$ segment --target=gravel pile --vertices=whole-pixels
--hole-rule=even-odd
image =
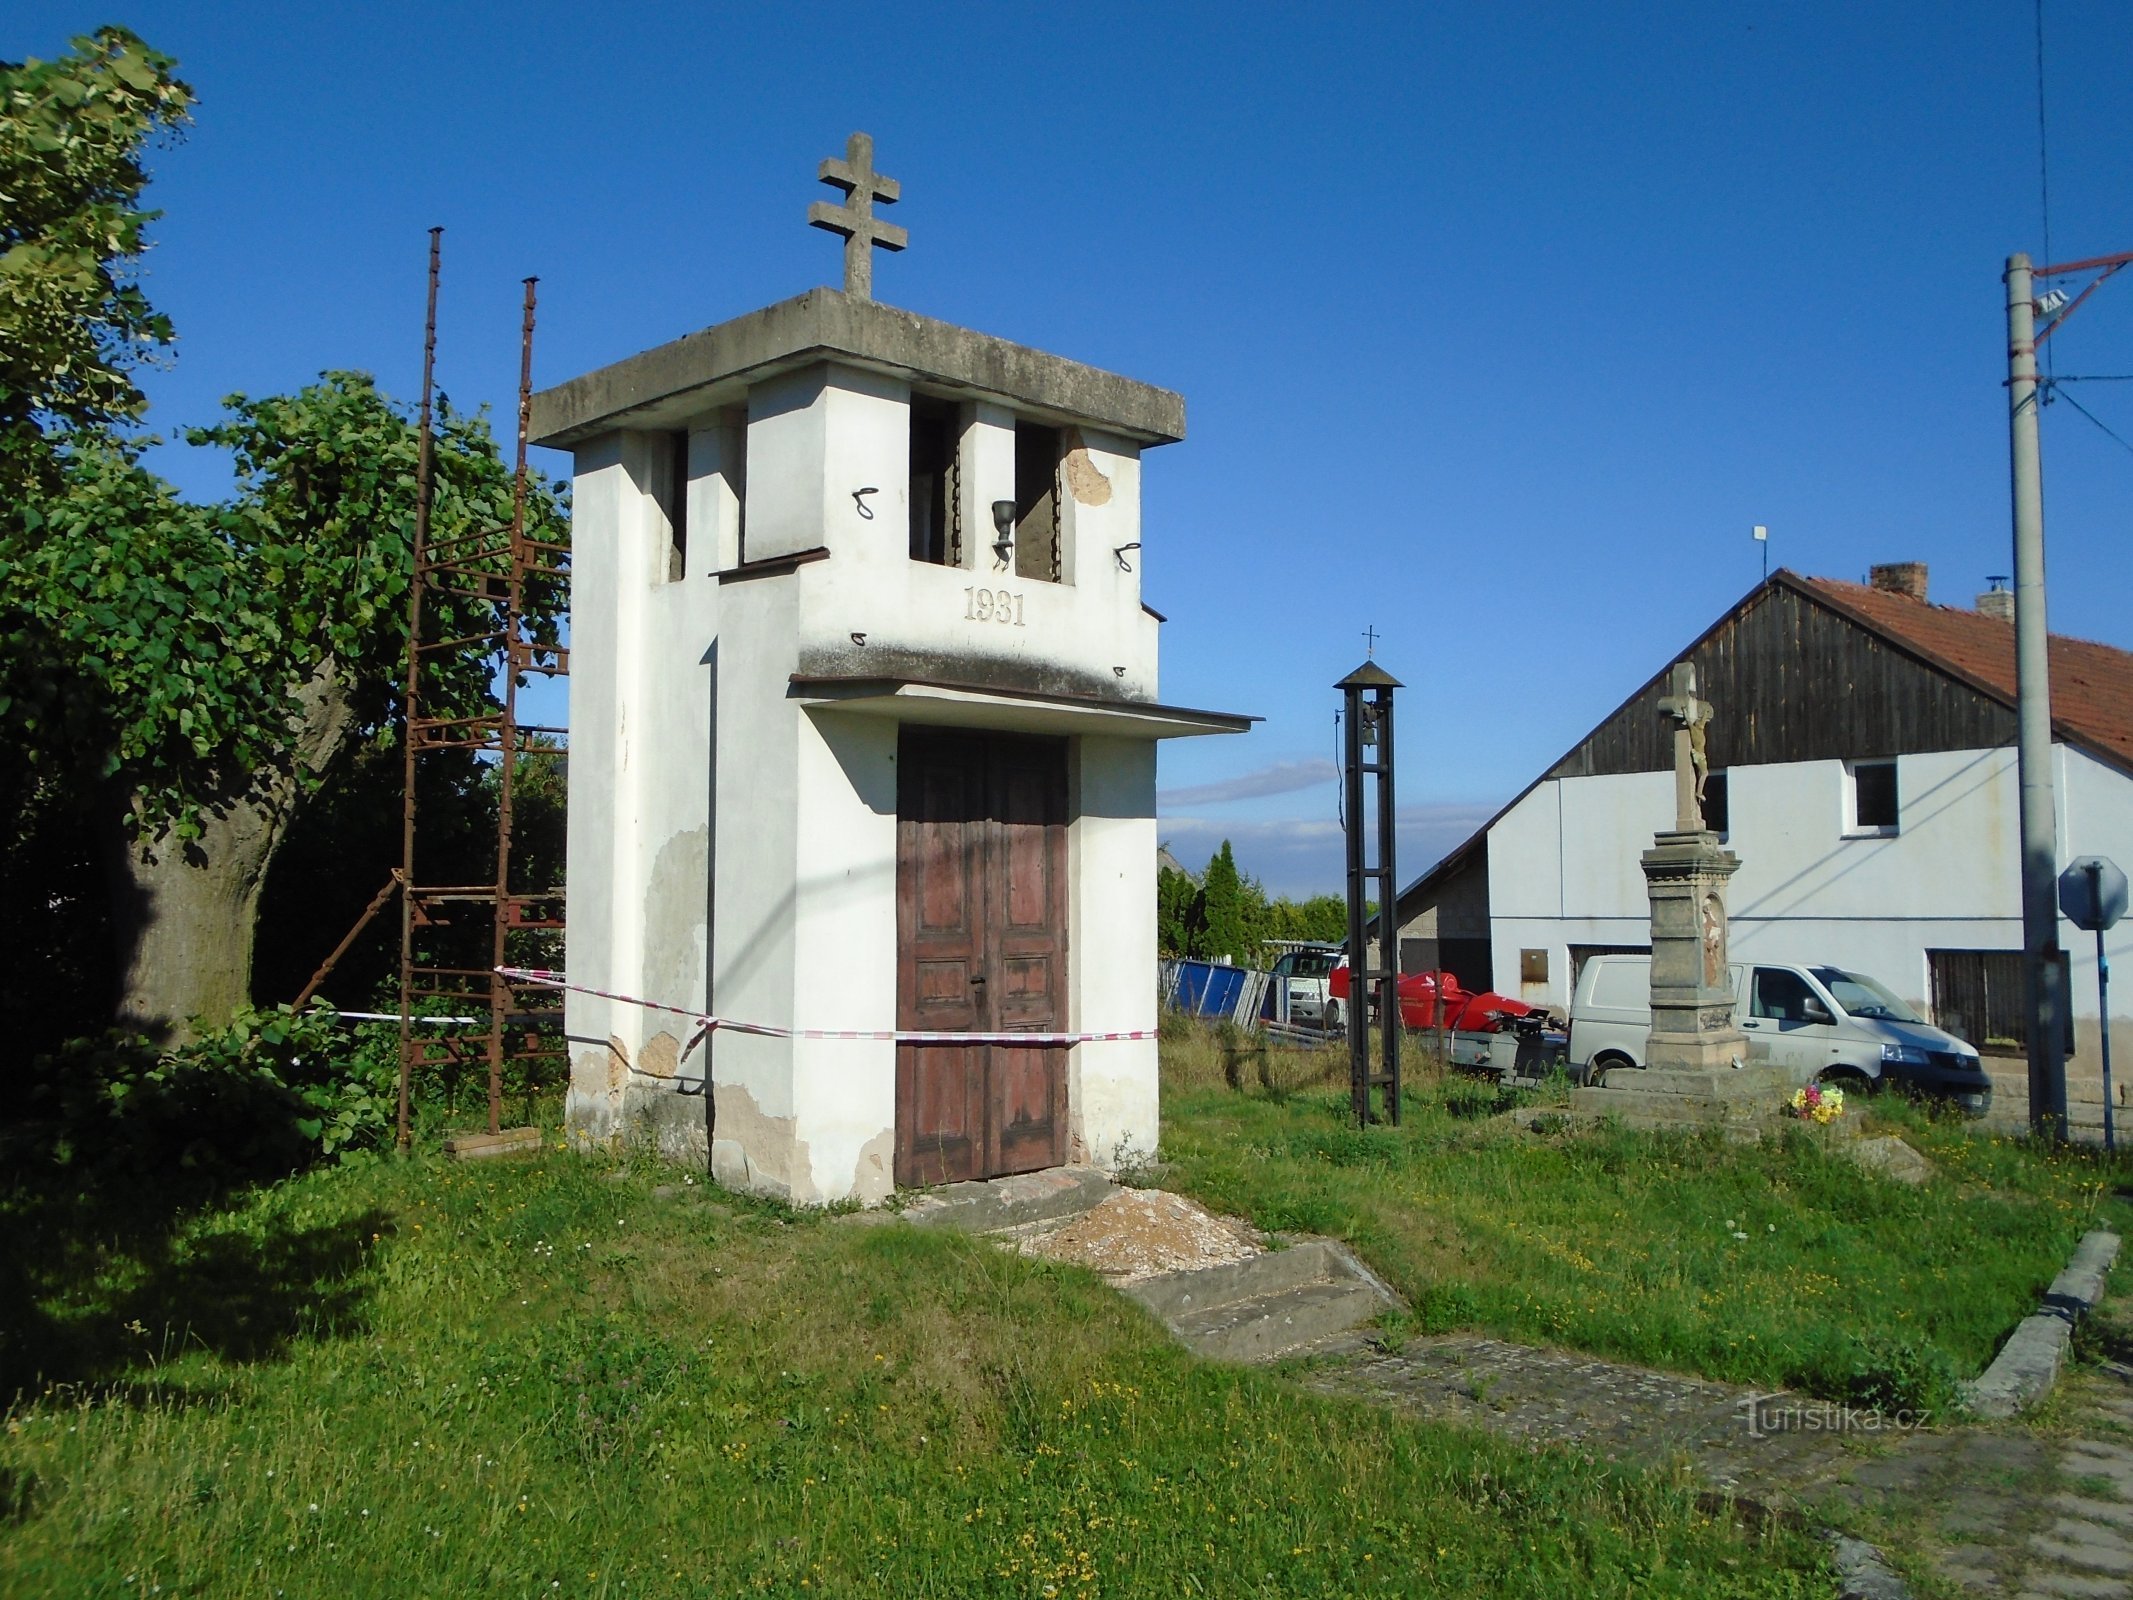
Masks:
[[[1084,1265],[1126,1283],[1163,1273],[1242,1261],[1263,1252],[1257,1232],[1239,1220],[1215,1216],[1187,1199],[1164,1191],[1123,1188],[1087,1212],[1054,1229],[1023,1238],[1018,1245],[1024,1253]]]

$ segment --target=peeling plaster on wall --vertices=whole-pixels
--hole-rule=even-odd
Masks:
[[[630,1062],[627,1046],[618,1036],[609,1036],[606,1064],[606,1087],[610,1099],[618,1099],[628,1082]]]
[[[606,1081],[607,1050],[578,1049],[571,1058],[570,1093],[573,1099],[593,1100],[598,1097]],[[589,1042],[579,1039],[571,1042],[582,1044]]]
[[[660,1079],[672,1079],[676,1076],[680,1046],[678,1041],[671,1033],[659,1032],[647,1039],[640,1049],[638,1063],[639,1071]]]
[[[886,1129],[862,1146],[855,1169],[850,1196],[864,1204],[873,1205],[887,1199],[894,1192],[893,1171],[895,1131]]]
[[[644,918],[647,997],[675,1005],[701,1005],[704,964],[704,915],[710,866],[709,827],[705,825],[671,836],[659,850],[649,877]]]
[[[808,1146],[795,1136],[796,1119],[765,1116],[752,1093],[737,1084],[723,1083],[714,1087],[714,1113],[717,1136],[711,1141],[710,1165],[713,1178],[723,1186],[771,1196],[798,1205],[822,1203],[812,1177]]]
[[[582,1150],[607,1142],[614,1133],[616,1102],[607,1087],[612,1056],[610,1050],[579,1050],[573,1058],[570,1088],[566,1096],[565,1122],[577,1147]]]
[[[1068,489],[1076,502],[1091,506],[1101,506],[1109,503],[1112,497],[1112,483],[1095,464],[1078,428],[1069,428],[1066,439],[1068,449],[1064,459],[1064,476]]]

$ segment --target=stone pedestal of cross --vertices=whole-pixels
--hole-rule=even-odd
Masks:
[[[874,203],[891,204],[900,200],[900,186],[895,180],[876,174],[873,165],[873,143],[868,133],[855,132],[849,136],[845,159],[824,159],[819,168],[819,180],[845,191],[847,199],[841,206],[819,201],[810,204],[809,224],[841,235],[845,238],[844,294],[858,300],[872,300],[872,249],[876,247],[901,252],[908,243],[908,232],[902,227],[877,220],[873,214]]]

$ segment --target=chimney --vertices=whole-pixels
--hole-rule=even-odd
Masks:
[[[1928,588],[1928,568],[1924,562],[1902,562],[1874,565],[1870,570],[1870,585],[1877,590],[1898,595],[1923,603],[1927,602]]]
[[[1989,590],[1976,596],[1976,610],[1981,614],[2011,626],[2014,620],[2014,595],[2005,587],[2006,579],[2002,576],[1988,575]]]

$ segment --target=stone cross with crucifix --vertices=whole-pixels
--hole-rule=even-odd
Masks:
[[[1684,661],[1671,668],[1670,693],[1657,703],[1660,714],[1675,720],[1676,831],[1687,833],[1704,831],[1703,801],[1708,767],[1706,728],[1712,714],[1712,706],[1698,697],[1695,667]]]
[[[810,204],[808,221],[813,226],[842,235],[845,240],[844,294],[856,300],[872,300],[872,248],[901,251],[908,243],[908,232],[902,227],[877,220],[872,212],[875,203],[891,204],[900,200],[900,184],[873,171],[873,139],[862,131],[849,136],[845,159],[824,159],[819,168],[819,180],[845,191],[847,198],[842,206],[819,201]]]

